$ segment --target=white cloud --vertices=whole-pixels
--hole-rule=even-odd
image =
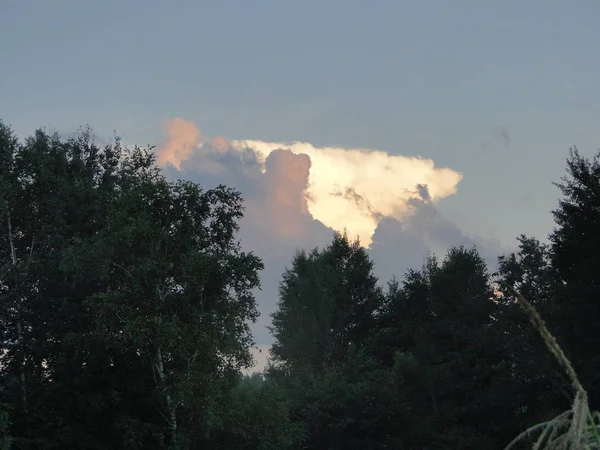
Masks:
[[[407,157],[370,149],[350,149],[338,147],[316,147],[306,142],[281,143],[256,140],[227,140],[223,138],[214,139],[210,145],[200,145],[200,131],[192,124],[181,119],[175,119],[168,124],[168,137],[158,153],[158,162],[163,166],[170,163],[180,170],[182,162],[196,156],[201,163],[197,170],[214,173],[218,166],[205,155],[213,153],[223,153],[226,148],[238,153],[240,162],[244,162],[245,151],[252,149],[264,172],[268,156],[275,150],[286,149],[297,155],[304,154],[310,158],[310,167],[307,186],[305,190],[308,212],[312,217],[330,228],[341,231],[345,228],[352,237],[359,235],[362,244],[367,247],[371,244],[373,234],[382,218],[387,217],[403,220],[413,212],[408,200],[419,195],[417,185],[425,185],[433,202],[455,193],[463,174],[448,168],[436,168],[433,160],[419,157]]]

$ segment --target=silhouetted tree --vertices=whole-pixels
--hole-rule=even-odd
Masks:
[[[600,151],[591,160],[580,155],[576,148],[572,148],[567,163],[567,174],[557,186],[563,195],[559,202],[559,206],[553,213],[557,227],[550,236],[552,259],[552,263],[562,284],[558,293],[559,313],[554,322],[559,341],[573,363],[582,383],[588,391],[592,408],[600,408],[600,376],[597,371],[600,364],[600,354],[596,349],[600,336],[600,246]]]
[[[2,164],[0,200],[4,231],[0,239],[0,299],[3,353],[1,375],[6,387],[1,394],[10,408],[10,431],[17,448],[196,448],[216,427],[227,391],[241,368],[250,365],[249,348],[252,342],[247,323],[258,316],[252,290],[259,285],[258,272],[263,265],[255,255],[243,253],[234,238],[243,209],[239,194],[222,186],[206,192],[192,182],[167,182],[155,166],[153,155],[137,148],[132,151],[122,149],[118,141],[100,150],[86,130],[67,140],[38,131],[21,146],[4,127],[1,131],[0,149]]]

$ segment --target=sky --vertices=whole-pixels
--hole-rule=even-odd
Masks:
[[[67,134],[88,123],[100,138],[109,139],[116,132],[127,144],[156,145],[158,160],[168,177],[194,180],[210,188],[223,181],[241,190],[248,208],[239,234],[243,244],[264,258],[263,291],[256,293],[263,316],[252,329],[263,360],[272,339],[265,327],[276,306],[278,282],[295,249],[327,245],[333,231],[345,227],[362,241],[374,259],[382,283],[412,267],[418,268],[427,252],[443,253],[449,245],[476,245],[490,261],[515,247],[517,235],[524,233],[544,240],[553,227],[551,214],[560,193],[552,184],[564,175],[569,146],[576,145],[583,155],[592,156],[600,147],[600,58],[599,4],[598,0],[517,2],[365,0],[243,1],[71,0],[0,0],[0,118],[23,138],[41,127]]]

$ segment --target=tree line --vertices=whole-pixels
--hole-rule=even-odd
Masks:
[[[224,185],[209,190],[189,181],[166,181],[151,152],[122,146],[119,139],[101,147],[87,128],[66,139],[39,129],[21,143],[10,127],[0,124],[0,449],[316,449],[501,449],[522,431],[569,408],[573,398],[570,381],[515,300],[515,288],[541,313],[587,389],[591,408],[600,408],[600,201],[600,151],[591,161],[572,148],[567,159],[567,175],[556,185],[562,196],[553,214],[556,225],[546,243],[524,235],[518,237],[518,251],[498,257],[498,270],[492,274],[476,248],[453,247],[441,258],[429,254],[423,265],[383,284],[374,275],[374,264],[366,250],[344,233],[336,233],[327,247],[297,251],[281,277],[277,312],[273,313],[271,362],[264,373],[244,377],[242,370],[252,365],[250,323],[259,316],[254,295],[263,265],[259,256],[244,251],[235,236],[244,210],[242,194]]]

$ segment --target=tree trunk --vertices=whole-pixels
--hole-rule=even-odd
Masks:
[[[177,436],[177,420],[176,413],[177,405],[174,405],[171,396],[165,384],[165,375],[162,355],[160,346],[157,346],[155,359],[156,357],[155,365],[159,380],[160,385],[165,391],[166,416],[169,428],[169,449],[176,450],[179,448]]]
[[[25,382],[24,362],[23,341],[23,337],[22,324],[20,320],[17,323],[17,339],[23,353],[20,372],[21,392],[23,406],[23,410],[27,413],[27,392]],[[7,217],[8,235],[10,247],[12,264],[15,266],[17,265],[16,251],[13,238],[12,231],[12,226],[10,214],[8,214]]]

